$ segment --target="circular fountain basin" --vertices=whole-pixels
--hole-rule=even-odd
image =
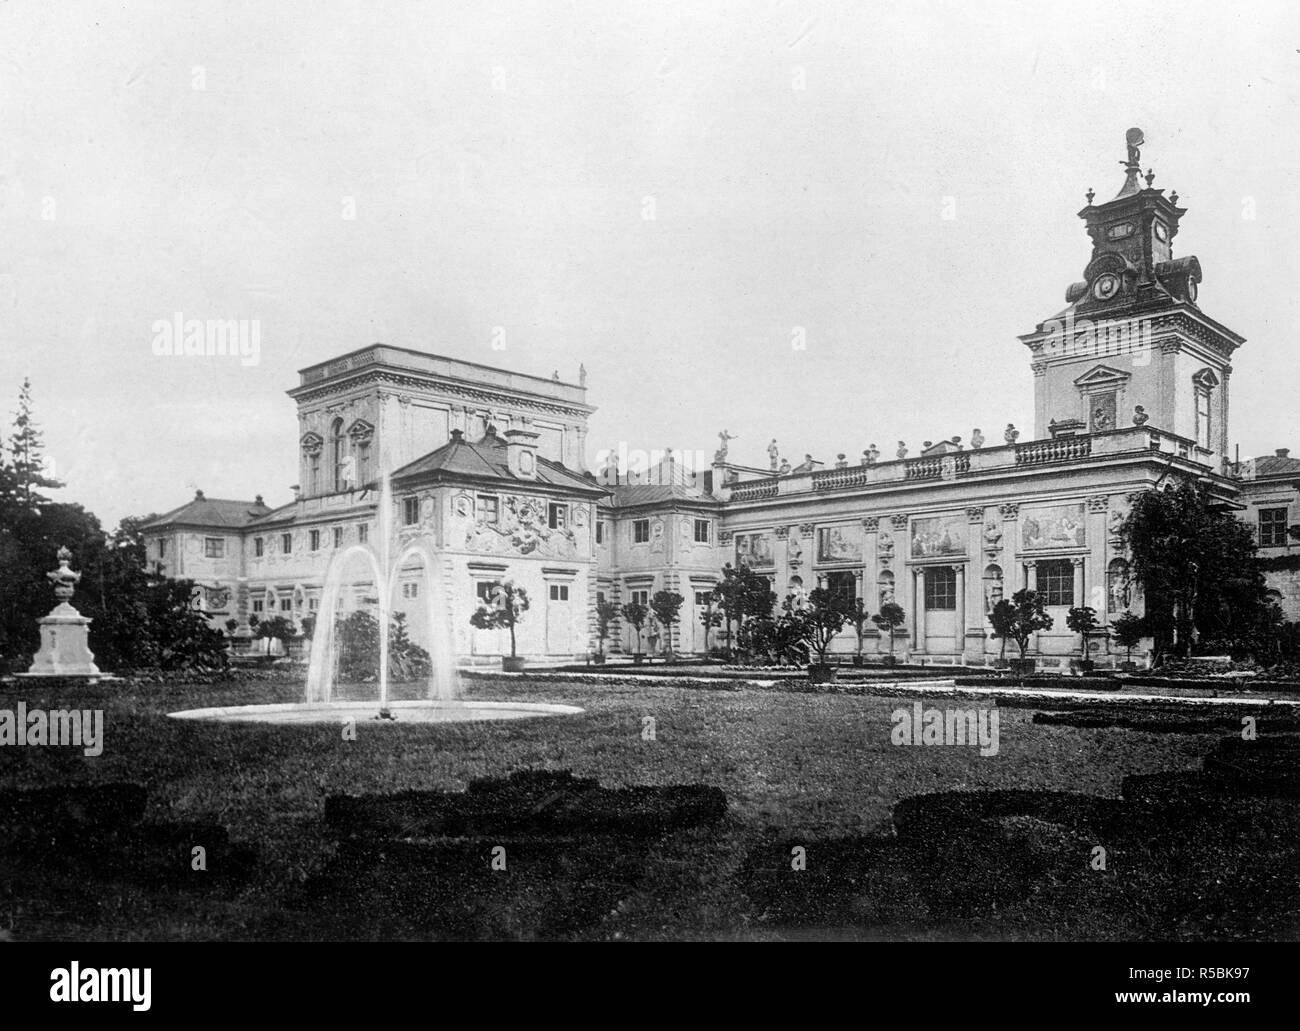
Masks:
[[[583,713],[583,709],[575,706],[539,703],[454,700],[403,700],[389,702],[388,711],[392,718],[377,718],[379,706],[377,701],[351,701],[320,703],[294,703],[205,708],[180,711],[167,714],[172,718],[238,723],[281,724],[337,724],[352,721],[363,721],[379,725],[421,724],[510,720]]]

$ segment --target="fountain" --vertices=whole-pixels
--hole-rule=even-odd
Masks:
[[[460,699],[446,588],[429,538],[417,537],[404,542],[395,538],[390,476],[385,474],[381,482],[374,543],[354,544],[335,553],[327,566],[310,652],[304,702],[189,710],[169,714],[174,718],[269,723],[339,723],[366,717],[382,723],[428,723],[512,719],[583,712],[579,707],[536,703],[471,701]],[[379,623],[377,698],[374,702],[335,699],[339,656],[337,618],[342,609],[345,588],[373,582]],[[423,598],[431,668],[423,700],[394,700],[390,697],[389,642],[394,600],[403,569],[417,560],[422,574],[415,595]],[[359,563],[365,575],[359,578],[350,573]]]

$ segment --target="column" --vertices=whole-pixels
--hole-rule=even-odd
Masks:
[[[917,566],[912,569],[914,574],[913,598],[914,608],[913,629],[913,648],[919,652],[925,652],[925,566]]]
[[[956,578],[955,587],[956,592],[955,627],[955,651],[959,657],[963,655],[965,644],[965,624],[966,602],[965,594],[966,582],[966,563],[960,563],[953,566]]]
[[[1084,564],[1085,560],[1082,556],[1071,559],[1073,568],[1073,594],[1075,606],[1082,606],[1088,604],[1084,594]]]

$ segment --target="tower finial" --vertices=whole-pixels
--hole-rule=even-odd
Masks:
[[[1140,174],[1140,149],[1144,144],[1144,134],[1140,128],[1134,127],[1126,131],[1127,160],[1120,163],[1126,168],[1126,179],[1115,199],[1128,196],[1140,192],[1138,181]]]

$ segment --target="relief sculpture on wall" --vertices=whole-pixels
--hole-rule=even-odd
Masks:
[[[496,554],[511,554],[566,558],[574,556],[577,551],[576,536],[568,527],[550,528],[547,523],[545,502],[525,496],[508,495],[503,497],[498,522],[491,522],[481,519],[470,524],[465,531],[465,546],[468,550]]]

